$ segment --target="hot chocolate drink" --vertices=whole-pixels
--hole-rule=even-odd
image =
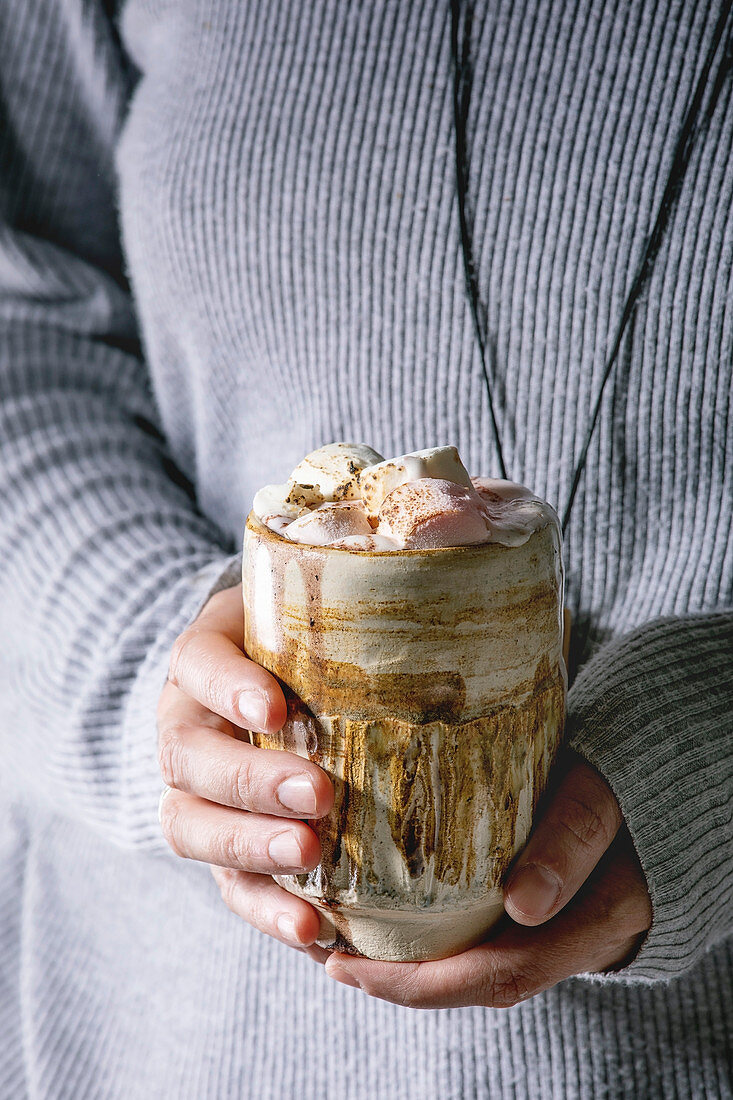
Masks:
[[[311,822],[323,846],[321,864],[308,874],[277,876],[276,882],[310,901],[321,914],[320,945],[390,961],[445,957],[481,941],[502,913],[501,882],[511,859],[524,844],[562,734],[567,679],[563,657],[563,579],[560,529],[555,511],[526,488],[507,481],[469,476],[454,447],[440,447],[386,460],[364,444],[334,443],[307,455],[284,485],[267,486],[256,494],[244,538],[245,647],[250,656],[280,678],[288,701],[287,723],[276,735],[250,734],[253,744],[296,752],[325,768],[335,785],[335,802],[328,817]]]

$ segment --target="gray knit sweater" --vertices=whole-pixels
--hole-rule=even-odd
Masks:
[[[158,831],[155,711],[173,640],[214,590],[237,583],[243,521],[258,485],[283,479],[306,450],[335,439],[364,440],[386,454],[455,442],[472,474],[496,474],[496,455],[462,276],[454,180],[448,0],[128,0],[119,10],[108,0],[3,0],[0,16],[0,1097],[198,1100],[260,1099],[733,1097],[733,836],[733,569],[730,402],[733,355],[733,82],[728,80],[694,149],[678,202],[610,381],[566,541],[567,599],[576,620],[568,736],[614,788],[649,882],[655,922],[635,961],[615,975],[576,977],[512,1009],[407,1010],[336,984],[311,959],[252,929],[225,908],[205,867],[174,858]],[[471,44],[474,86],[468,130],[479,291],[486,305],[497,412],[509,473],[562,509],[614,327],[664,183],[677,133],[718,17],[719,4],[642,0],[476,0]]]

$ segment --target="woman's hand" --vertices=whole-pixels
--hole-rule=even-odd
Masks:
[[[161,798],[160,817],[163,833],[176,855],[208,862],[227,906],[253,926],[322,960],[324,953],[313,945],[320,924],[314,907],[281,888],[272,880],[272,874],[297,873],[315,867],[320,859],[320,843],[314,831],[300,818],[319,818],[329,812],[335,795],[330,778],[320,767],[288,751],[261,749],[239,738],[244,728],[273,733],[282,727],[286,717],[286,701],[277,679],[244,655],[242,585],[213,595],[194,623],[180,635],[173,646],[168,679],[158,704],[159,762],[167,789]]]
[[[166,787],[160,806],[161,828],[176,854],[208,862],[227,906],[252,925],[327,964],[327,973],[380,998],[411,1007],[510,1006],[574,974],[616,968],[632,956],[651,922],[651,906],[645,879],[612,792],[597,771],[569,753],[528,842],[510,870],[505,889],[506,922],[484,944],[447,959],[421,963],[384,963],[325,951],[314,944],[320,922],[315,908],[275,884],[272,874],[297,873],[317,866],[321,847],[314,831],[298,817],[319,818],[330,812],[334,786],[322,768],[292,753],[258,748],[239,738],[246,727],[273,733],[285,722],[286,702],[277,680],[243,654],[243,611],[241,585],[216,594],[173,646],[169,675],[158,704],[159,760]]]
[[[510,1007],[576,974],[614,969],[631,960],[651,923],[652,909],[645,878],[612,791],[597,771],[568,751],[529,840],[511,868],[504,888],[505,910],[509,917],[486,942],[465,952],[442,960],[416,963],[384,963],[332,952],[325,969],[332,978],[360,987],[372,996],[416,1009],[465,1006]]]

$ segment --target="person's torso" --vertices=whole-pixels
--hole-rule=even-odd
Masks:
[[[157,401],[176,461],[195,484],[200,507],[237,540],[257,486],[283,480],[306,451],[333,439],[366,441],[388,456],[431,445],[455,442],[471,474],[498,473],[485,389],[464,286],[456,202],[449,0],[426,3],[159,3],[128,0],[123,13],[123,37],[141,72],[118,155],[124,240]],[[471,46],[473,87],[468,120],[469,188],[480,296],[486,310],[494,395],[509,474],[563,510],[613,333],[664,187],[679,129],[712,36],[718,10],[677,2],[573,5],[556,0],[543,5],[475,4]],[[663,614],[719,606],[730,588],[731,496],[723,465],[733,353],[733,107],[729,80],[710,123],[698,138],[654,268],[630,323],[602,403],[567,542],[568,600],[597,638]]]

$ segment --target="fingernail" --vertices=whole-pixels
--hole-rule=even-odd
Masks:
[[[544,918],[551,910],[560,894],[561,883],[555,875],[538,865],[530,864],[519,869],[511,878],[507,888],[507,894],[513,906],[523,914],[534,919]]]
[[[290,830],[275,835],[268,843],[268,854],[273,861],[285,869],[292,868],[304,868],[303,855],[296,834]]]
[[[251,728],[258,732],[264,732],[268,716],[268,706],[266,698],[261,691],[254,689],[249,689],[241,692],[238,699],[238,707],[247,728]]]
[[[283,806],[291,810],[307,815],[315,815],[316,807],[316,792],[310,777],[304,774],[291,776],[281,782],[277,789],[277,798]]]
[[[281,913],[276,917],[276,926],[281,936],[293,945],[300,946],[301,942],[296,932],[295,920],[291,914]]]
[[[326,967],[326,972],[328,976],[341,983],[357,988],[361,988],[360,983],[353,975],[340,965],[334,963]]]

